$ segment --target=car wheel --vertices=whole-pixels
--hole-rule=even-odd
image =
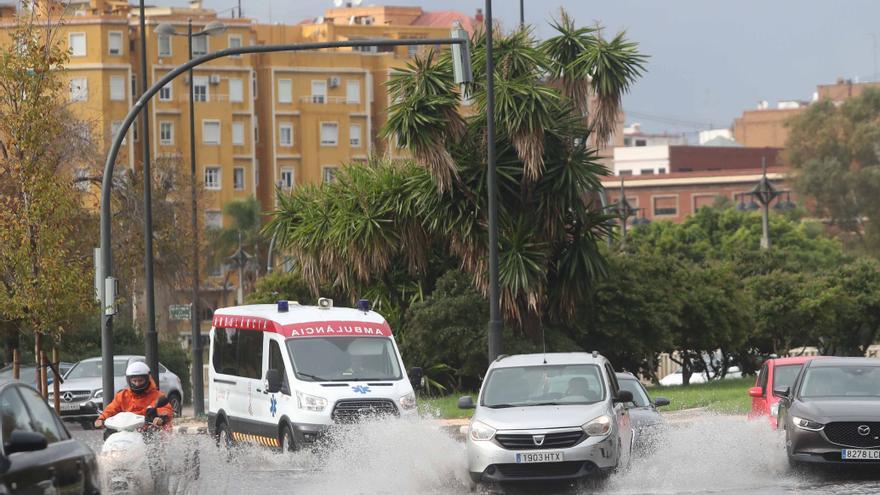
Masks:
[[[280,435],[280,447],[279,452],[284,453],[288,453],[297,451],[297,447],[293,430],[289,423],[285,423],[281,430]]]
[[[180,417],[182,414],[182,401],[180,395],[176,393],[170,393],[168,396],[169,402],[174,412],[174,417]]]

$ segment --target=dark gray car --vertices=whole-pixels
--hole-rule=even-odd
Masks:
[[[880,360],[868,358],[827,358],[806,363],[791,388],[781,387],[774,390],[774,394],[780,397],[779,414],[779,423],[785,431],[787,455],[792,466],[802,463],[824,463],[880,466]]]
[[[627,403],[632,427],[635,433],[635,440],[634,445],[636,452],[642,454],[650,452],[659,440],[666,423],[657,408],[671,404],[669,400],[663,397],[651,398],[647,391],[638,379],[630,373],[616,373],[621,390],[626,390],[632,393],[634,401]]]

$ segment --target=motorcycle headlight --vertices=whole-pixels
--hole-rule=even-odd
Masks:
[[[604,415],[590,421],[582,426],[582,428],[587,435],[592,436],[599,437],[608,435],[611,431],[612,427],[612,420],[608,415]]]
[[[791,416],[792,422],[796,427],[804,430],[813,431],[819,431],[823,429],[824,425],[820,423],[795,416]]]
[[[772,417],[776,417],[778,416],[779,406],[777,402],[776,404],[772,404],[770,408],[770,413]]]
[[[490,440],[494,437],[496,430],[488,425],[475,419],[470,425],[469,432],[471,439],[475,441],[486,441]]]
[[[308,411],[319,412],[323,411],[327,405],[327,401],[325,398],[311,395],[298,391],[296,392],[297,398],[297,404],[300,409],[303,409]]]
[[[402,408],[406,410],[410,410],[416,408],[416,399],[414,393],[411,392],[400,398],[399,402]]]

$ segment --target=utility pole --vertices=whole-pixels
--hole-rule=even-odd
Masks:
[[[499,259],[497,229],[497,179],[496,164],[494,70],[492,0],[485,0],[486,43],[487,97],[487,162],[488,167],[487,180],[488,197],[489,259],[489,291],[490,319],[488,327],[488,341],[489,361],[493,361],[503,352],[502,325],[500,314],[500,294],[498,269]]]

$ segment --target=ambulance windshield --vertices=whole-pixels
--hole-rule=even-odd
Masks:
[[[306,381],[358,381],[381,380],[398,380],[402,378],[399,362],[391,339],[374,337],[309,337],[288,339],[287,344],[297,378]]]

